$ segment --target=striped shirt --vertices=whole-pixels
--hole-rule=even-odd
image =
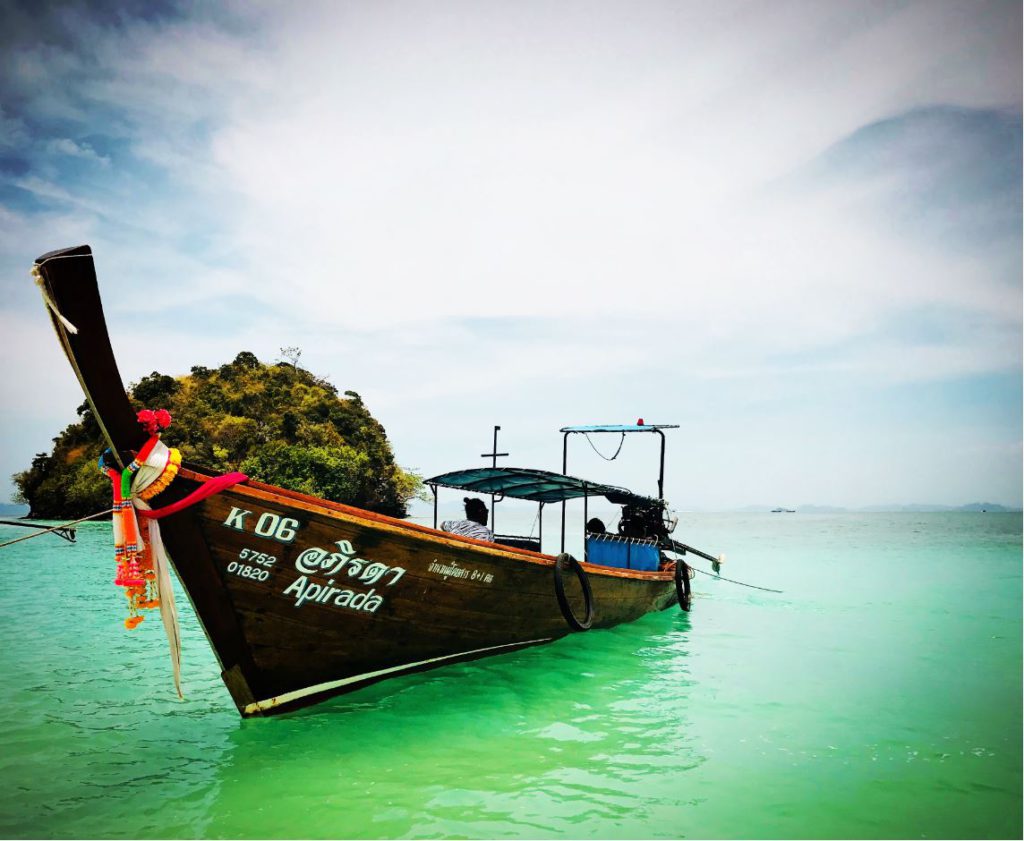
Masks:
[[[470,520],[453,520],[442,522],[440,527],[443,531],[454,534],[466,536],[484,541],[493,542],[494,537],[491,529],[485,526]]]

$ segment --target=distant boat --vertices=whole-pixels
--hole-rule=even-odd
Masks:
[[[620,488],[544,471],[489,467],[445,474],[426,481],[436,494],[438,486],[525,499],[539,505],[562,504],[562,555],[543,554],[539,538],[497,536],[493,542],[462,536],[254,481],[240,474],[219,477],[201,466],[183,463],[175,476],[162,462],[151,512],[131,484],[119,509],[152,523],[160,516],[160,536],[221,666],[223,680],[241,716],[262,716],[302,707],[383,679],[546,643],[590,627],[610,627],[677,604],[689,610],[691,570],[681,556],[687,552],[718,561],[666,536],[675,527],[663,501],[664,425],[639,423],[635,426],[567,427],[562,433],[655,432],[662,440],[659,498],[644,497]],[[58,337],[110,446],[109,476],[128,475],[155,445],[156,432],[143,428],[127,398],[108,337],[90,247],[82,246],[42,255],[34,267]],[[579,560],[565,553],[565,500],[601,496],[643,515],[653,530],[617,535],[589,534]],[[158,593],[161,612],[171,591],[168,580]],[[177,628],[164,616],[173,655]],[[122,564],[137,547],[128,539]],[[139,571],[121,580],[139,581]]]
[[[795,513],[795,509],[778,508],[774,508],[770,513]]]

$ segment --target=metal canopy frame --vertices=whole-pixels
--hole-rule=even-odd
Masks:
[[[664,492],[665,435],[661,430],[679,428],[676,424],[639,424],[633,425],[609,425],[575,426],[564,427],[559,430],[563,435],[563,461],[562,472],[567,475],[567,453],[568,439],[570,434],[611,433],[654,433],[660,436],[660,453],[658,487],[658,499],[663,500]]]
[[[615,504],[628,504],[632,499],[640,502],[652,499],[619,487],[581,479],[568,475],[568,441],[571,434],[610,433],[626,434],[639,433],[654,433],[660,437],[660,447],[657,501],[664,501],[664,482],[666,439],[663,430],[680,428],[675,424],[645,424],[641,422],[634,425],[612,424],[564,427],[559,430],[563,435],[563,461],[561,474],[524,468],[496,467],[497,458],[508,455],[497,451],[497,433],[501,426],[495,426],[492,452],[481,455],[492,459],[492,467],[474,468],[441,474],[424,481],[433,494],[433,527],[438,529],[438,487],[446,487],[475,493],[492,495],[491,524],[493,530],[495,503],[510,497],[538,503],[538,539],[543,547],[543,505],[553,502],[561,502],[561,551],[565,552],[566,530],[566,503],[568,499],[583,498],[584,536],[584,561],[588,555],[586,536],[590,496],[604,496]]]
[[[658,484],[658,501],[664,501],[664,472],[666,439],[662,430],[680,428],[675,424],[646,424],[639,422],[633,425],[607,424],[563,427],[559,430],[563,435],[563,460],[562,473],[568,476],[568,439],[571,434],[612,433],[626,434],[633,433],[656,433],[660,438],[660,450]],[[562,540],[562,551],[564,551],[565,532],[566,504],[563,500],[561,516]],[[584,525],[587,521],[587,502],[584,496]],[[584,527],[584,544],[586,557],[586,532]]]

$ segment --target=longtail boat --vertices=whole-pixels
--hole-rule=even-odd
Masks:
[[[691,572],[680,555],[692,548],[666,539],[671,528],[663,498],[664,426],[639,423],[622,431],[656,432],[663,439],[658,498],[645,497],[620,488],[552,472],[495,466],[448,473],[425,481],[434,493],[434,528],[265,484],[234,473],[225,479],[195,464],[178,463],[164,446],[154,462],[155,420],[146,429],[128,400],[109,341],[90,247],[81,246],[47,253],[36,260],[33,270],[60,342],[109,445],[108,464],[115,488],[115,513],[142,530],[117,549],[128,578],[138,574],[134,553],[165,551],[219,660],[223,680],[241,716],[260,716],[292,710],[392,677],[542,644],[581,630],[610,627],[674,605],[689,609]],[[437,491],[440,486],[537,502],[541,516],[545,504],[561,504],[562,553],[543,554],[539,539],[511,536],[482,540],[437,530]],[[565,501],[602,496],[623,507],[624,518],[635,526],[633,534],[588,534],[581,561],[565,551]],[[160,609],[175,655],[177,630],[167,569],[158,569]],[[155,463],[146,489],[132,485],[134,472]],[[566,427],[564,440],[576,432],[619,431],[619,427]]]

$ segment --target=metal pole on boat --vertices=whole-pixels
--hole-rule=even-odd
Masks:
[[[497,468],[497,457],[507,457],[509,453],[499,453],[497,450],[497,443],[498,433],[501,428],[499,424],[493,427],[493,444],[491,453],[481,454],[481,457],[490,457],[492,460],[492,467]],[[497,535],[495,511],[496,496],[493,492],[491,495],[491,504],[490,523],[492,532]]]
[[[564,553],[565,549],[566,508],[566,502],[563,498],[561,505],[561,537],[560,552]],[[567,444],[569,432],[563,433],[563,463],[562,467],[563,475],[567,475]]]
[[[661,438],[660,459],[658,486],[659,499],[664,499],[664,488],[663,490],[664,480],[665,452],[666,442],[665,435],[659,428],[655,430]]]
[[[436,485],[430,485],[433,496],[433,528],[437,530],[438,524],[438,493]]]
[[[539,551],[543,552],[543,512],[544,502],[539,502],[538,519],[538,539]]]
[[[583,530],[584,544],[584,561],[586,562],[588,558],[588,551],[586,535],[587,531],[586,525],[588,521],[588,501],[587,486],[585,482],[583,487],[584,493],[583,499],[584,501],[584,507],[583,520],[584,526]]]

